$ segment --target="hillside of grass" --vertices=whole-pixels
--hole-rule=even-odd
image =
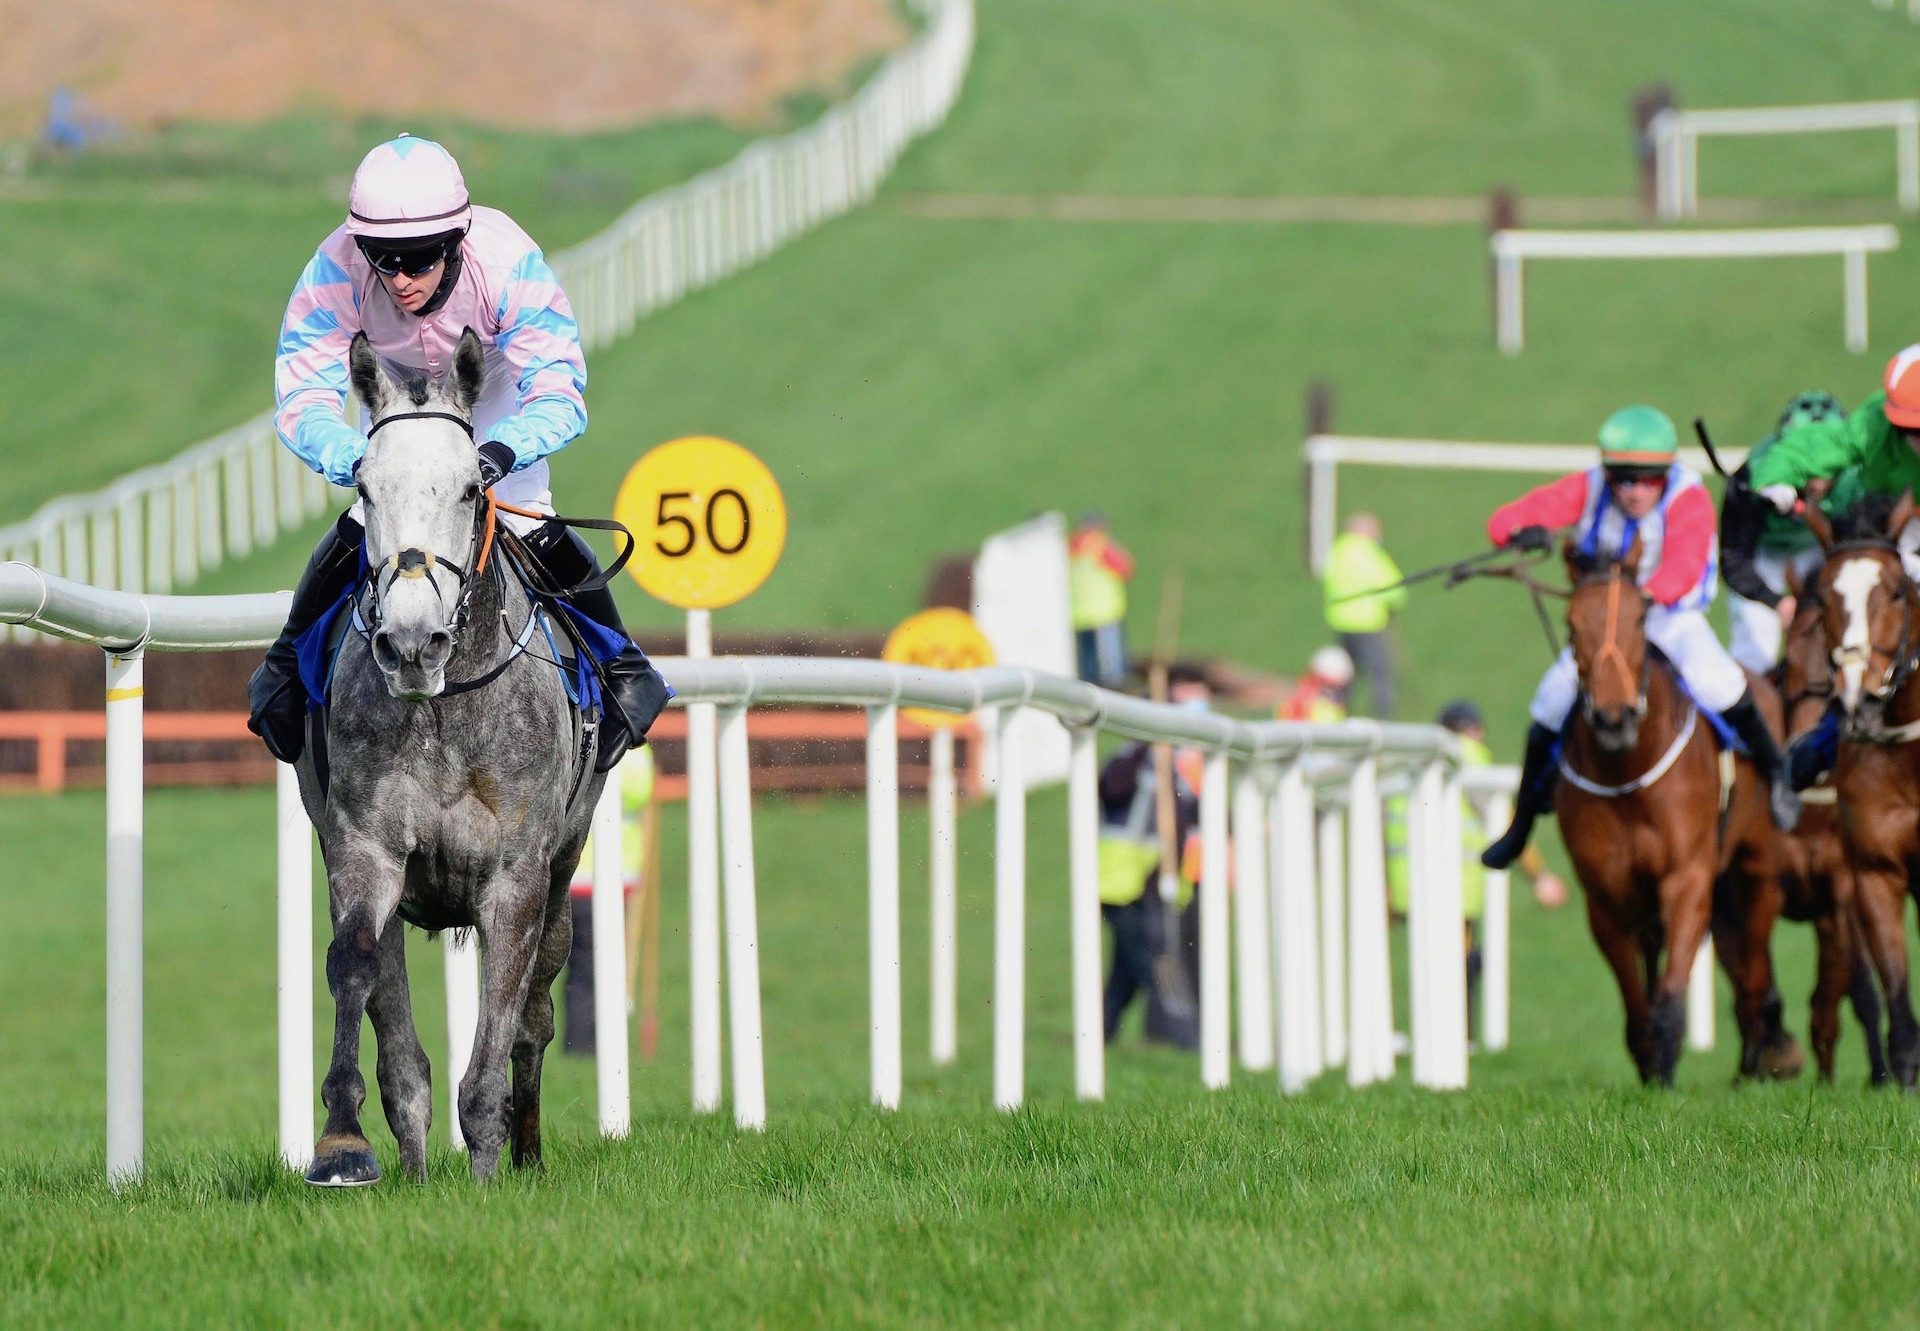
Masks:
[[[350,173],[368,147],[402,130],[441,138],[456,150],[474,198],[509,211],[548,249],[561,249],[597,231],[636,199],[733,156],[749,136],[712,122],[658,125],[620,133],[564,138],[486,130],[428,121],[342,123],[303,119],[245,128],[188,125],[78,157],[44,163],[22,179],[0,179],[0,304],[8,310],[10,387],[0,395],[0,524],[16,520],[53,495],[96,488],[271,407],[272,349],[292,284],[314,248],[341,221]]]
[[[945,221],[911,214],[906,201],[925,192],[1464,193],[1504,179],[1527,191],[1625,195],[1633,186],[1624,102],[1647,79],[1669,78],[1687,103],[1884,96],[1900,91],[1896,44],[1920,45],[1905,20],[1855,3],[1551,4],[1466,0],[1443,11],[1408,2],[1213,0],[1085,6],[1047,0],[984,0],[972,79],[950,124],[910,153],[876,205],[825,227],[762,264],[653,318],[591,360],[590,433],[555,461],[562,508],[606,511],[620,476],[647,447],[687,432],[735,437],[769,461],[785,488],[793,522],[782,565],[762,590],[721,620],[745,626],[885,626],[917,607],[927,564],[1037,510],[1102,508],[1142,563],[1132,614],[1136,642],[1149,637],[1162,573],[1185,574],[1185,647],[1294,670],[1319,641],[1316,589],[1302,572],[1301,399],[1314,378],[1337,385],[1340,427],[1358,433],[1583,441],[1616,405],[1649,400],[1683,421],[1702,413],[1727,440],[1756,438],[1788,394],[1821,385],[1857,401],[1920,321],[1920,258],[1912,248],[1872,260],[1873,350],[1856,358],[1840,348],[1839,264],[1833,260],[1534,265],[1528,276],[1529,349],[1510,361],[1492,349],[1483,235],[1474,227]],[[1420,595],[1404,623],[1409,715],[1466,692],[1488,704],[1502,742],[1518,735],[1520,706],[1546,656],[1530,614],[1506,586]],[[1892,201],[1888,134],[1707,144],[1705,192],[1801,194],[1813,221],[1831,193]],[[1481,515],[1520,480],[1346,471],[1342,503],[1381,511],[1391,549],[1409,569],[1478,548]],[[291,585],[313,532],[207,578],[208,592]],[[622,600],[641,627],[671,624],[674,613],[623,585]],[[236,349],[226,365],[266,363]]]

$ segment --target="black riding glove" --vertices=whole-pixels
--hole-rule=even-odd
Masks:
[[[1552,539],[1551,534],[1546,527],[1535,524],[1522,527],[1509,534],[1507,544],[1512,548],[1525,552],[1545,551],[1551,547]]]
[[[493,439],[480,445],[478,449],[478,458],[482,486],[489,489],[513,470],[517,457],[508,445]]]

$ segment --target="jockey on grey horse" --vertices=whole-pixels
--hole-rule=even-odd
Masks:
[[[547,458],[585,431],[585,361],[569,301],[536,244],[504,212],[471,205],[459,165],[440,144],[404,135],[374,148],[355,171],[346,221],[325,240],[300,276],[287,309],[276,358],[277,431],[287,447],[336,486],[351,487],[369,441],[362,429],[344,419],[350,343],[361,332],[382,363],[441,381],[450,373],[463,329],[472,328],[482,339],[487,375],[471,421],[482,481],[500,502],[551,517]],[[501,520],[520,537],[558,588],[579,588],[570,603],[618,635],[624,647],[602,666],[605,686],[597,765],[604,772],[643,737],[669,696],[664,682],[626,632],[591,548],[567,525],[501,512]],[[324,535],[296,589],[288,623],[250,682],[250,727],[280,761],[295,762],[303,750],[309,700],[299,672],[295,639],[344,596],[360,577],[366,513],[358,502]]]

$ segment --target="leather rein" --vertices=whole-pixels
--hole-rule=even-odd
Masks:
[[[499,501],[490,486],[483,491],[485,502],[476,504],[468,550],[469,564],[462,566],[433,551],[414,546],[396,552],[370,572],[363,586],[371,589],[372,597],[354,596],[355,628],[368,640],[381,624],[380,605],[385,594],[399,578],[426,578],[446,614],[449,610],[438,583],[428,575],[436,565],[454,574],[457,590],[448,620],[448,632],[457,640],[468,619],[475,589],[488,568],[496,542],[511,553],[521,581],[533,600],[568,598],[605,587],[628,563],[637,543],[630,530],[617,521],[545,514]],[[524,541],[498,526],[500,511],[546,523],[618,533],[626,538],[625,547],[603,573],[567,587],[554,587],[545,579],[540,562]],[[483,674],[467,681],[447,682],[439,696],[451,696],[479,689],[496,680],[526,648],[539,615],[529,612],[527,624],[506,656]],[[472,439],[472,421],[453,413],[425,410],[393,413],[377,420],[368,431],[368,439],[389,423],[409,419],[438,419],[456,424]],[[496,564],[494,583],[505,586]]]

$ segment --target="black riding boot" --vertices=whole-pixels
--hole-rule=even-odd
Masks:
[[[609,771],[632,746],[641,742],[670,697],[666,683],[625,630],[612,591],[601,586],[567,598],[580,612],[628,638],[628,647],[613,661],[602,665],[605,699],[596,769]],[[549,521],[529,535],[526,542],[558,587],[570,587],[599,576],[600,569],[592,548],[571,528]]]
[[[1483,851],[1480,862],[1487,868],[1504,871],[1521,856],[1527,846],[1535,820],[1550,808],[1556,773],[1553,764],[1553,752],[1558,737],[1554,731],[1536,722],[1530,725],[1511,824],[1502,836]]]
[[[364,529],[344,513],[321,539],[295,589],[288,621],[249,680],[249,729],[261,738],[274,758],[290,764],[296,762],[304,749],[308,695],[300,679],[294,641],[348,591],[358,574]]]
[[[1758,711],[1750,689],[1735,705],[1725,711],[1724,718],[1745,745],[1759,775],[1768,787],[1771,816],[1781,830],[1791,830],[1800,818],[1801,800],[1788,778],[1787,767],[1770,727]]]

